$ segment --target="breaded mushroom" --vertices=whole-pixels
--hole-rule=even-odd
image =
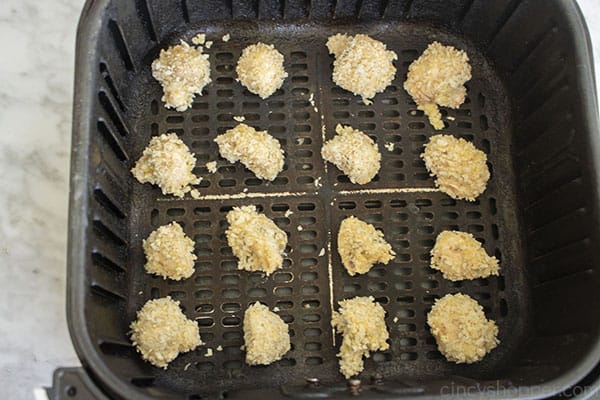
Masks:
[[[197,48],[190,46],[185,42],[181,40],[181,44],[162,49],[158,58],[153,61],[152,66],[152,75],[163,86],[163,96],[161,100],[165,103],[165,108],[173,108],[181,112],[187,110],[191,105],[196,94],[201,95],[204,87],[211,82],[210,73],[210,63],[208,59],[208,55],[202,53],[202,47]]]
[[[238,77],[238,81],[251,92],[258,95],[263,99],[270,97],[275,91],[281,87],[285,79],[288,75],[283,66],[284,57],[272,44],[268,45],[260,42],[249,46],[244,49],[238,61],[236,70]]]
[[[469,296],[460,293],[455,295],[449,294],[436,301],[427,317],[427,322],[437,343],[439,351],[445,356],[448,361],[459,363],[471,363],[479,361],[499,344],[497,337],[498,329],[494,321],[486,318],[481,305]]]
[[[258,131],[254,128],[242,123],[233,128],[228,130],[214,139],[218,146],[221,156],[232,163],[239,161],[243,164],[259,178],[271,181],[283,170],[284,162],[284,155],[280,145],[279,141],[265,131]]]
[[[135,178],[141,183],[149,183],[159,185],[163,194],[172,194],[178,197],[182,197],[191,190],[190,185],[197,184],[202,180],[191,172],[196,165],[196,159],[189,149],[175,133],[168,133],[153,137],[134,167],[131,171]]]
[[[194,272],[194,263],[197,257],[194,253],[194,243],[190,238],[186,236],[180,225],[176,221],[169,224],[161,226],[152,232],[143,242],[143,247],[146,258],[145,268],[148,273],[155,274],[166,279],[179,280],[189,278]]]
[[[498,261],[496,257],[488,255],[480,242],[475,239],[470,233],[454,231],[443,231],[437,236],[435,244],[431,252],[431,268],[441,271],[444,278],[453,281],[468,279],[485,278],[491,275],[499,275],[499,269]]]
[[[238,269],[250,271],[262,271],[269,275],[274,271],[282,267],[283,261],[282,255],[287,243],[287,235],[271,220],[263,214],[258,213],[255,206],[244,206],[233,208],[226,216],[229,227],[226,232],[227,241],[233,253],[239,260]]]
[[[131,341],[141,355],[143,359],[158,367],[164,368],[180,354],[190,351],[203,344],[198,329],[197,322],[186,318],[179,306],[179,302],[172,300],[169,296],[147,301],[142,309],[137,312],[137,319],[131,323]]]
[[[425,161],[425,165],[431,176],[435,177],[435,184],[443,192],[455,199],[463,199],[474,202],[479,195],[485,191],[490,175],[487,165],[487,155],[482,151],[477,149],[472,143],[460,138],[456,138],[450,135],[434,135],[430,139],[420,157]]]
[[[353,216],[343,220],[340,226],[337,243],[342,262],[348,273],[352,276],[356,274],[366,274],[372,267],[376,263],[388,264],[388,262],[394,258],[395,254],[390,244],[385,241],[383,233],[375,228],[371,225]]]
[[[360,130],[354,129],[350,126],[343,126],[339,124],[336,127],[336,136],[325,143],[321,150],[321,154],[324,160],[331,162],[339,168],[343,173],[347,175],[352,183],[359,184],[365,184],[370,182],[375,176],[380,169],[381,155],[375,142],[367,135]]]
[[[269,310],[267,306],[260,304],[258,301],[245,311],[243,323],[244,337],[244,341],[246,352],[246,363],[250,365],[268,365],[279,360],[291,349],[290,336],[288,330],[288,325],[275,313]]]
[[[438,107],[439,106],[447,107],[455,109],[465,102],[466,88],[464,84],[471,79],[471,67],[466,53],[451,46],[445,46],[437,42],[432,42],[420,57],[410,65],[404,87],[416,103],[419,109],[423,111],[429,118],[430,122],[436,130],[444,127]]]
[[[381,305],[375,302],[373,296],[367,297],[357,297],[339,302],[340,309],[332,313],[332,326],[343,335],[343,340],[337,355],[340,359],[340,371],[347,379],[361,372],[364,368],[363,356],[368,358],[373,351],[384,350],[389,348],[387,341],[389,334],[384,320],[385,311]]]
[[[392,62],[397,59],[396,53],[387,49],[385,44],[361,33],[354,36],[339,33],[328,38],[327,45],[330,54],[336,56],[333,65],[333,81],[339,86],[361,97],[365,104],[372,104],[371,100],[376,94],[384,91],[391,84],[397,71]]]

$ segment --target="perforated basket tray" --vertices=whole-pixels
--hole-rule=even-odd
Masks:
[[[392,395],[441,395],[441,387],[466,387],[487,383],[499,388],[529,388],[540,383],[547,394],[576,381],[597,361],[597,284],[597,263],[593,251],[597,240],[596,116],[590,55],[581,18],[572,1],[282,1],[98,1],[87,3],[79,27],[74,121],[69,266],[69,320],[74,343],[84,366],[110,395],[117,397],[199,398],[203,396],[253,397],[347,394],[336,356],[340,338],[333,335],[330,324],[331,310],[340,299],[371,294],[385,307],[391,349],[371,355],[361,376],[364,396],[377,392]],[[419,156],[433,129],[402,87],[408,66],[433,39],[468,51],[473,69],[466,102],[457,110],[443,110],[447,133],[466,138],[487,153],[492,177],[484,194],[474,203],[455,201],[436,190]],[[479,363],[468,365],[449,364],[438,352],[425,317],[435,299],[458,291],[475,297],[499,326],[501,345]],[[180,301],[187,317],[198,320],[205,346],[177,358],[165,371],[143,362],[127,340],[128,325],[146,300],[168,295]],[[331,60],[324,42],[336,32],[366,33],[382,41],[398,54],[396,80],[368,106],[331,82]],[[186,113],[164,109],[159,85],[151,76],[149,65],[161,48],[190,38],[200,31],[214,41],[210,54],[212,82]],[[233,206],[254,204],[288,233],[289,243],[283,269],[269,277],[236,270],[236,260],[225,240],[225,215]],[[178,199],[162,195],[157,188],[135,182],[129,170],[153,135],[175,131],[196,155],[202,200]],[[278,138],[286,154],[285,169],[272,184],[260,180],[238,163],[232,165],[219,157],[214,137],[237,124],[236,115],[243,115],[248,123]],[[446,228],[470,232],[502,263],[501,277],[453,283],[429,268],[429,253],[437,234]],[[324,139],[331,138],[337,123],[352,125],[373,137],[382,152],[382,168],[372,183],[355,186],[333,165],[325,165],[319,154]],[[268,367],[250,367],[244,364],[242,321],[244,309],[257,300],[277,309],[290,328],[292,349],[282,360]],[[171,221],[178,221],[196,244],[196,273],[180,283],[146,275],[141,241],[155,228]],[[335,241],[341,220],[352,214],[382,229],[398,256],[387,266],[376,266],[367,275],[350,277],[341,265]],[[289,77],[274,95],[263,101],[236,83],[235,65],[242,48],[257,41],[273,43],[284,56]],[[203,164],[216,159],[219,171],[210,175]],[[487,393],[496,398],[522,393],[498,390]],[[319,378],[319,385],[304,386],[307,378]],[[229,43],[219,40],[226,33],[232,34]]]

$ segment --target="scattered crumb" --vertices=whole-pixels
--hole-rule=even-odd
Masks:
[[[445,46],[437,42],[432,42],[420,57],[410,65],[404,87],[406,91],[410,94],[420,110],[424,111],[433,127],[438,130],[444,127],[438,105],[455,109],[465,102],[466,88],[464,84],[471,79],[471,67],[466,53],[451,46]]]
[[[480,360],[488,353],[497,346],[499,342],[497,338],[498,328],[493,320],[487,319],[480,304],[469,296],[458,293],[454,295],[449,294],[436,301],[427,317],[427,322],[437,343],[439,351],[450,361],[457,363],[472,363]]]
[[[302,231],[303,229],[304,228],[300,225],[298,225],[297,228],[298,231]]]
[[[396,145],[392,142],[386,142],[384,146],[388,151],[392,152],[394,150],[395,146]]]
[[[410,113],[412,116],[416,116],[418,114],[416,110],[411,110]]]
[[[187,319],[181,310],[178,302],[168,297],[147,301],[137,313],[136,320],[131,323],[131,341],[141,355],[143,359],[158,367],[167,368],[169,362],[173,361],[179,354],[190,351],[203,344],[200,337],[197,322]]]
[[[336,136],[325,143],[322,148],[321,152],[323,159],[332,163],[338,167],[343,173],[347,175],[352,183],[359,184],[365,184],[371,181],[375,176],[380,168],[381,155],[375,143],[370,137],[359,130],[354,129],[350,126],[343,126],[339,124],[336,127]]]
[[[179,280],[188,278],[195,272],[194,264],[197,257],[194,253],[194,241],[187,237],[179,224],[175,222],[161,226],[154,231],[142,242],[143,248],[146,258],[145,270],[149,273],[157,275],[167,279]]]
[[[199,33],[191,39],[191,42],[196,45],[200,45],[204,44],[206,39],[206,35],[203,33]]]
[[[289,209],[285,211],[284,216],[287,217],[291,216],[293,213],[294,212],[290,210],[292,209]]]
[[[173,108],[181,112],[187,110],[192,104],[193,99],[196,94],[201,95],[204,87],[211,82],[210,73],[210,63],[208,59],[208,55],[202,53],[202,47],[195,48],[182,41],[180,45],[172,46],[167,49],[162,49],[158,58],[153,61],[152,66],[152,75],[163,87],[163,95],[161,100],[165,103],[165,108]]]
[[[233,120],[237,121],[238,122],[244,122],[245,120],[245,116],[233,116]]]
[[[394,317],[393,320],[394,323],[397,323],[399,321],[398,317]]]
[[[243,191],[244,193],[248,192],[248,188],[244,188]]]
[[[245,206],[241,207],[234,207],[226,216],[229,227],[226,232],[226,236],[233,253],[239,260],[238,269],[250,271],[263,271],[268,275],[282,267],[283,259],[282,254],[287,243],[287,235],[271,220],[263,214],[258,213],[255,206]]]
[[[148,145],[144,150],[142,155],[131,171],[135,178],[141,183],[149,183],[159,185],[163,194],[172,194],[177,197],[182,197],[191,190],[190,185],[199,183],[201,179],[195,176],[192,171],[196,163],[196,159],[189,149],[175,133],[171,133],[153,137]]]
[[[473,202],[486,188],[490,175],[487,165],[487,155],[482,151],[477,149],[472,143],[460,138],[456,138],[450,135],[440,135],[431,136],[421,156],[425,162],[425,166],[432,176],[435,176],[435,184],[443,192],[455,199],[464,199]]]
[[[138,295],[142,295],[143,293],[144,292],[140,290],[138,293]]]
[[[447,116],[447,119],[451,121],[455,121],[455,117],[451,116]]]
[[[279,141],[265,131],[258,131],[254,128],[242,123],[233,128],[228,130],[223,134],[218,136],[213,140],[218,144],[220,155],[232,163],[234,163],[239,160],[241,162],[259,178],[271,181],[282,171],[284,163],[284,155]]]
[[[306,303],[306,305],[305,303],[303,307],[306,308],[310,308],[310,304]]]
[[[215,173],[217,170],[217,162],[215,161],[209,161],[211,162],[207,162],[205,165],[209,173]]]
[[[323,248],[322,247],[318,255],[320,257],[321,257],[325,255],[325,249]]]
[[[205,47],[208,49],[210,49],[212,47],[213,43],[213,41],[208,41],[205,43]]]
[[[266,99],[282,86],[284,80],[288,75],[284,68],[284,56],[272,45],[268,45],[260,42],[249,46],[243,50],[238,62],[236,69],[238,77],[238,81],[251,92],[258,95],[263,99]]]
[[[220,345],[219,344],[216,348],[216,351],[221,352],[223,349],[224,348]]]
[[[491,275],[498,275],[499,266],[497,258],[493,256],[490,257],[480,243],[470,233],[454,231],[443,231],[437,236],[435,244],[431,252],[431,268],[441,271],[444,278],[453,281],[468,279],[485,278]]]
[[[273,310],[273,312],[278,312],[281,310],[277,307],[274,307]]]
[[[327,45],[330,54],[335,56],[333,67],[333,81],[342,88],[362,97],[364,104],[369,105],[373,102],[369,101],[376,93],[383,92],[390,85],[396,74],[396,69],[392,62],[397,59],[396,53],[387,49],[385,44],[361,33],[353,37],[343,34],[337,34],[328,38]]]
[[[308,100],[311,105],[311,106],[315,107],[316,105],[315,101],[314,100],[314,93],[311,92]]]
[[[315,105],[315,107],[313,107],[313,109],[315,113],[318,113],[318,109]]]
[[[207,347],[206,352],[204,356],[207,357],[211,357],[213,356],[213,352],[212,348],[208,348]]]
[[[340,308],[332,313],[332,326],[343,335],[343,339],[340,351],[337,355],[340,359],[340,371],[347,379],[361,372],[364,368],[363,356],[368,358],[372,351],[389,349],[389,345],[386,341],[390,337],[384,321],[385,311],[381,305],[375,302],[373,296],[367,297],[357,297],[339,302]]]
[[[244,351],[246,348],[246,346],[245,345],[241,345],[240,348],[240,350]]]
[[[279,316],[257,301],[245,311],[243,324],[244,336],[244,342],[247,348],[246,359],[246,363],[250,365],[268,365],[282,358],[291,348],[290,339],[287,325]]]
[[[183,370],[185,371],[189,370],[188,369],[191,365],[191,363],[187,363],[184,367]]]
[[[314,182],[314,186],[317,188],[319,188],[323,186],[321,182],[322,177],[318,177]]]
[[[190,192],[191,197],[195,199],[199,199],[201,196],[200,192],[196,189],[192,189]]]
[[[230,34],[226,34],[222,36],[222,41],[224,42],[228,42],[230,39]]]

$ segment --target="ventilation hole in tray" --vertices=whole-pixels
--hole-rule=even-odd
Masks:
[[[317,328],[308,328],[303,331],[303,335],[306,337],[316,337],[321,336],[322,333],[321,329]]]
[[[222,336],[225,341],[234,341],[239,342],[241,341],[243,336],[241,331],[226,331],[228,332],[224,332]]]
[[[236,285],[238,284],[240,280],[240,276],[238,275],[228,274],[230,275],[223,275],[221,278],[221,280],[224,285]]]
[[[401,296],[396,299],[396,300],[398,303],[405,304],[410,304],[414,303],[415,299],[413,296]]]
[[[430,360],[440,360],[444,359],[443,355],[438,351],[430,351],[426,353],[425,357]]]
[[[250,298],[260,298],[265,297],[267,296],[267,292],[266,289],[262,288],[252,288],[248,290],[247,293]]]
[[[276,287],[274,290],[274,294],[279,297],[283,297],[290,296],[293,294],[293,288],[289,287]]]
[[[367,286],[368,290],[372,292],[381,291],[385,291],[387,288],[387,284],[384,282],[370,282]]]
[[[500,299],[499,304],[499,313],[501,317],[506,317],[508,314],[508,307],[507,303],[505,299]]]
[[[240,318],[232,316],[227,316],[222,319],[222,325],[226,327],[237,326],[239,326],[241,322]]]
[[[358,292],[361,288],[360,284],[356,283],[353,283],[349,284],[345,284],[343,287],[343,292],[347,294],[352,294]]]
[[[394,288],[397,290],[411,290],[413,286],[413,283],[409,281],[401,281],[399,282],[395,282],[394,284]]]
[[[214,326],[214,320],[211,318],[198,318],[196,320],[200,328],[208,328]]]
[[[241,294],[239,290],[235,289],[223,289],[221,293],[224,298],[235,298],[240,297]]]
[[[284,272],[280,272],[275,274],[274,275],[274,281],[279,283],[286,282],[284,283],[291,282],[293,279],[293,275],[292,273]]]
[[[214,311],[214,307],[212,304],[206,303],[205,304],[201,304],[195,307],[195,311],[201,313],[210,313]]]

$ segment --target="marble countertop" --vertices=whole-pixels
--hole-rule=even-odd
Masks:
[[[74,45],[77,22],[84,0],[35,1],[31,0],[1,0],[0,6],[0,55],[0,157],[0,280],[3,284],[0,296],[0,391],[16,400],[32,398],[32,387],[50,385],[54,369],[60,366],[75,366],[79,364],[70,341],[65,316],[65,262],[67,227],[68,189]],[[594,46],[596,69],[600,71],[600,2],[596,0],[579,0],[589,25]]]

